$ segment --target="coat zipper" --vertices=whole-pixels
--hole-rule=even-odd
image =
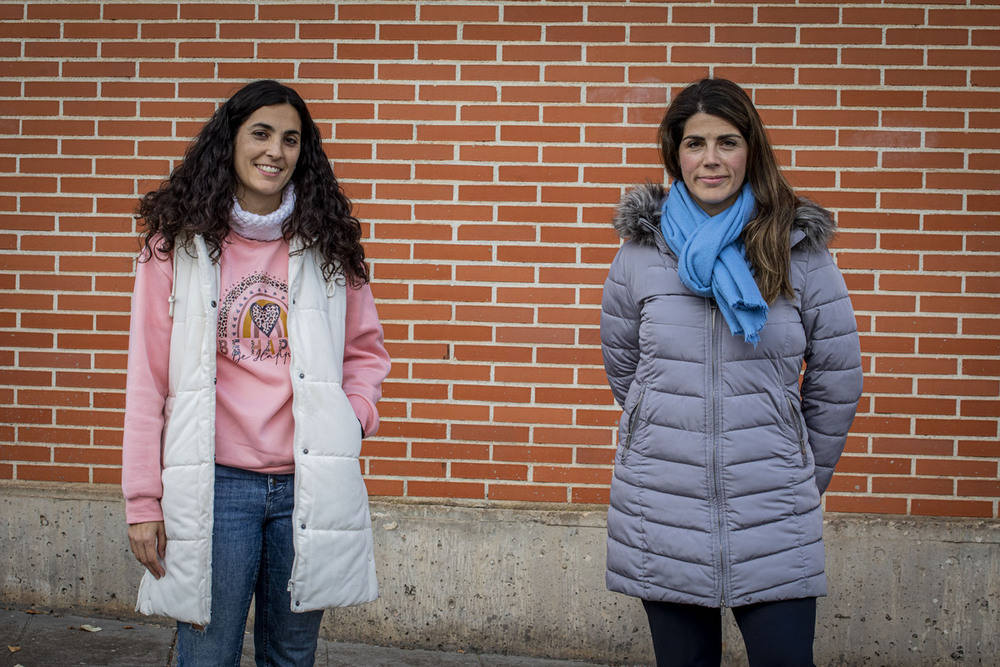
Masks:
[[[806,461],[805,440],[803,434],[801,425],[800,414],[791,398],[786,396],[791,410],[791,416],[798,440],[801,458],[801,466],[805,467]]]
[[[636,424],[644,398],[646,388],[644,386],[637,400],[636,405],[629,420],[628,432],[623,446],[623,450],[620,461],[624,464],[629,452]]]
[[[711,384],[710,388],[712,404],[712,480],[715,499],[719,541],[720,593],[720,613],[724,614],[726,606],[726,560],[724,544],[724,535],[725,531],[722,494],[720,488],[719,453],[720,411],[716,379],[719,372],[719,363],[717,351],[717,341],[716,318],[717,306],[713,299],[710,303],[711,321],[710,325],[711,341]]]

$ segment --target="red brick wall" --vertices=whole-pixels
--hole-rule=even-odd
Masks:
[[[1000,10],[994,2],[879,3],[601,2],[381,2],[375,3],[29,2],[0,4],[0,406],[0,478],[115,484],[118,478],[136,198],[165,176],[216,104],[249,78],[274,77],[296,86],[311,104],[338,172],[364,221],[378,302],[395,366],[384,391],[382,431],[363,448],[363,466],[373,495],[605,503],[617,414],[601,368],[598,321],[601,286],[618,243],[609,225],[613,205],[628,184],[662,178],[653,134],[671,92],[705,74],[732,78],[751,90],[794,185],[836,212],[842,229],[836,252],[852,292],[862,335],[867,393],[826,504],[832,510],[924,515],[997,517],[998,481],[1000,226]]]

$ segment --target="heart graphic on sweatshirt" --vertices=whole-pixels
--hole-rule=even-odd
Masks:
[[[259,302],[251,304],[250,311],[250,316],[253,323],[261,332],[266,338],[270,335],[278,321],[280,316],[280,307],[277,303]]]

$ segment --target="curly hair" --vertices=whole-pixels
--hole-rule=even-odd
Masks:
[[[361,224],[352,213],[352,205],[339,183],[323,150],[319,131],[302,99],[294,89],[272,80],[259,80],[246,85],[219,107],[187,149],[181,163],[159,187],[141,197],[135,217],[141,221],[143,256],[148,257],[155,251],[162,254],[170,254],[178,244],[183,245],[190,236],[202,234],[214,260],[221,255],[223,241],[230,231],[230,214],[239,182],[234,167],[234,141],[239,128],[259,107],[288,104],[298,112],[301,124],[301,150],[291,179],[296,191],[296,207],[283,224],[282,233],[287,241],[297,237],[305,248],[315,247],[323,259],[322,270],[327,279],[341,273],[354,285],[366,283],[369,279],[361,237]]]
[[[799,200],[779,167],[761,118],[746,92],[730,80],[706,78],[687,87],[671,102],[659,127],[661,154],[667,173],[675,180],[683,180],[679,160],[679,148],[687,120],[699,112],[722,118],[737,128],[747,143],[746,178],[750,185],[756,201],[756,207],[751,220],[745,226],[742,235],[748,259],[753,268],[762,295],[770,304],[781,295],[794,298],[790,277],[790,253],[789,238]]]

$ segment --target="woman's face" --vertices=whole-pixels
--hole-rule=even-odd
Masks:
[[[298,112],[288,103],[257,108],[238,129],[234,143],[234,169],[239,183],[236,195],[244,211],[260,214],[271,213],[280,206],[283,189],[292,177],[300,153],[301,123]]]
[[[747,142],[737,128],[722,118],[704,113],[697,113],[689,118],[684,125],[678,157],[684,183],[693,200],[709,215],[715,215],[723,211],[735,202],[745,179],[747,155]]]

